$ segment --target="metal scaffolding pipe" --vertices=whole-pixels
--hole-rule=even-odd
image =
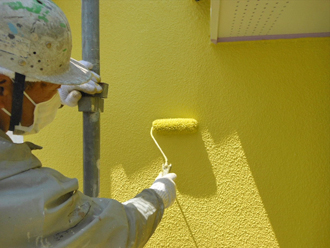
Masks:
[[[100,148],[100,108],[98,107],[99,103],[102,105],[100,96],[83,96],[82,100],[79,103],[79,107],[83,112],[83,152],[84,184],[83,190],[86,195],[93,197],[98,197],[99,193],[99,187],[100,183],[99,178]],[[95,73],[100,74],[100,60],[99,27],[99,0],[82,0],[82,38],[83,60],[91,62],[94,65],[93,70]]]

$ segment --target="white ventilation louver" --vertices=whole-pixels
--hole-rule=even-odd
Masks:
[[[211,41],[214,43],[220,42],[241,41],[256,40],[279,39],[311,37],[330,37],[330,0],[211,0]]]

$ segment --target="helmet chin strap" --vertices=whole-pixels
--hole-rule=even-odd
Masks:
[[[21,122],[22,114],[23,96],[25,88],[25,75],[19,74],[20,73],[15,73],[15,78],[13,84],[12,108],[11,113],[10,125],[9,129],[10,131],[14,131],[16,125],[17,126]]]

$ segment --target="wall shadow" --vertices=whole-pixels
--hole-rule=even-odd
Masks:
[[[208,158],[208,156],[205,150],[205,145],[202,139],[200,132],[196,134],[186,134],[172,136],[170,135],[159,135],[155,134],[155,138],[163,150],[169,161],[172,165],[172,171],[178,175],[176,182],[178,191],[182,194],[190,195],[196,197],[205,197],[213,195],[217,192],[216,181],[214,174],[212,170],[212,166]],[[203,184],[199,183],[203,181]]]
[[[210,123],[207,127],[217,142],[221,141],[224,132],[231,130],[236,130],[240,138],[254,179],[278,241],[281,247],[311,247],[321,244],[325,247],[330,243],[330,219],[328,210],[330,205],[328,194],[330,182],[329,156],[330,152],[330,132],[329,128],[330,118],[330,101],[329,97],[330,87],[330,74],[324,62],[330,60],[329,56],[330,52],[326,53],[317,47],[325,47],[325,41],[321,39],[311,41],[299,40],[222,44],[213,47],[212,51],[218,63],[213,66],[218,68],[219,73],[207,78],[208,84],[200,87],[201,95],[207,95],[212,101],[212,114],[204,115],[203,119],[205,123]],[[201,108],[210,107],[210,102],[200,101]],[[225,80],[226,74],[231,75],[230,80]],[[213,116],[219,116],[216,124]]]

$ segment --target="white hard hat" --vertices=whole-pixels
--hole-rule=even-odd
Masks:
[[[71,58],[72,40],[70,27],[66,16],[56,4],[49,0],[26,0],[22,1],[12,0],[0,0],[0,73],[4,74],[12,78],[15,72],[22,74],[26,76],[26,81],[42,81],[57,84],[78,85],[87,82],[91,77],[91,72],[77,61]]]

